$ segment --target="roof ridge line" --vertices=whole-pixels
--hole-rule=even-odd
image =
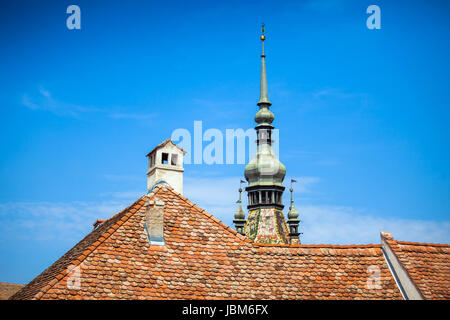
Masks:
[[[104,232],[76,259],[71,261],[73,262],[68,265],[73,265],[77,266],[81,264],[95,249],[105,241],[122,225],[135,213],[141,208],[143,204],[142,204],[133,212],[130,211],[135,208],[143,199],[147,195],[143,195],[131,205],[119,212],[114,215],[105,221],[106,222],[111,219],[123,213],[125,218],[129,212],[131,212],[125,220],[122,221],[123,217],[117,221]],[[52,288],[62,280],[67,273],[66,270],[68,269],[64,269],[53,277],[51,281],[34,295],[32,299],[38,299],[41,297]],[[113,229],[113,227],[120,223],[120,224],[117,228]],[[104,237],[106,233],[110,233],[105,237]],[[100,242],[99,243],[95,245],[96,242]],[[86,251],[89,251],[86,255]],[[110,232],[111,228],[113,230]],[[81,256],[83,258],[80,260]],[[45,288],[48,286],[47,290]],[[77,246],[75,245],[73,248]],[[104,238],[101,240],[99,239]]]
[[[406,241],[392,240],[395,241],[399,244],[405,245],[409,245],[426,246],[443,247],[449,247],[450,249],[450,244],[436,243],[428,243],[412,242]]]
[[[208,212],[204,209],[198,206],[186,197],[181,194],[173,189],[170,185],[166,185],[165,187],[171,192],[175,195],[179,196],[182,200],[192,208],[195,207],[201,213],[217,224],[225,230],[232,233],[238,239],[246,243],[252,244],[256,247],[274,247],[297,248],[331,248],[340,249],[363,248],[381,248],[381,244],[363,244],[359,245],[355,244],[347,245],[317,244],[311,244],[307,245],[301,244],[271,244],[257,243],[240,234],[235,230],[230,227],[223,222],[212,214]],[[158,188],[164,188],[162,186],[158,186]]]
[[[145,194],[142,195],[130,205],[127,207],[116,213],[110,217],[104,220],[100,225],[105,223],[111,220],[115,217],[119,215],[125,211],[126,211],[132,207],[139,201],[144,197],[147,195]]]
[[[358,245],[354,244],[346,245],[321,244],[290,244],[260,243],[256,243],[255,241],[255,245],[263,247],[276,247],[297,248],[330,248],[337,249],[368,248],[366,249],[373,248],[381,248],[381,244],[366,244]]]
[[[170,192],[171,192],[175,195],[179,196],[186,204],[190,205],[190,208],[195,207],[200,212],[198,213],[203,213],[205,216],[224,229],[224,230],[229,232],[241,241],[246,242],[254,243],[254,242],[240,234],[235,230],[234,230],[219,219],[212,214],[206,211],[205,209],[201,208],[191,201],[186,197],[176,191],[170,186],[166,186]]]

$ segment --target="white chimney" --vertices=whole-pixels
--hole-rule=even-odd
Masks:
[[[180,147],[173,143],[171,139],[167,139],[147,154],[149,161],[149,169],[147,172],[147,190],[149,191],[155,184],[164,182],[168,184],[176,191],[181,194],[183,194],[183,174],[184,170],[183,165],[183,157],[186,152]]]

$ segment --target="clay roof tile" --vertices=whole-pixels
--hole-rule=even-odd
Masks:
[[[162,299],[313,299],[321,298],[336,299],[398,299],[402,298],[383,256],[380,245],[286,245],[258,244],[243,236],[169,187],[160,185],[154,188],[149,195],[144,195],[127,208],[106,220],[51,266],[14,295],[12,299],[71,299],[75,298],[92,299]],[[145,200],[157,198],[164,200],[164,234],[165,246],[150,245],[143,229],[146,213]],[[367,287],[368,266],[376,265],[380,270],[381,289],[374,290]],[[68,290],[68,266],[78,265],[81,287],[77,290]],[[437,254],[420,251],[424,255]]]

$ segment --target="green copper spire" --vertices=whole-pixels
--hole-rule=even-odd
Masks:
[[[282,183],[286,173],[286,168],[278,159],[275,154],[272,147],[272,135],[274,115],[270,109],[271,104],[268,98],[267,81],[264,50],[265,32],[263,23],[261,39],[262,43],[262,53],[261,78],[260,99],[258,103],[259,109],[255,116],[257,136],[257,151],[255,157],[249,162],[245,168],[245,176],[248,183],[246,190],[249,195],[249,202],[248,209],[264,207],[271,207],[283,209],[282,200],[282,194],[284,190]]]
[[[290,188],[291,196],[290,206],[289,208],[288,217],[290,221],[298,219],[299,215],[299,213],[296,209],[294,205],[293,194],[293,189],[292,187]]]
[[[286,173],[286,168],[279,160],[275,154],[272,147],[273,142],[272,137],[274,115],[270,109],[271,104],[268,98],[268,91],[265,60],[264,46],[265,36],[263,23],[261,39],[262,43],[261,66],[261,79],[260,98],[257,104],[259,109],[255,116],[257,139],[257,150],[255,155],[245,167],[245,177],[248,183],[246,189],[248,196],[248,203],[247,208],[249,211],[247,221],[243,229],[243,234],[253,241],[260,243],[290,244],[289,232],[283,212],[283,208],[282,195],[285,188],[282,184]]]
[[[246,221],[245,218],[245,214],[242,208],[241,201],[242,186],[239,189],[239,200],[237,201],[238,205],[238,208],[234,216],[234,218],[233,223],[234,223],[236,227],[236,231],[242,234],[243,234],[243,229],[245,225]],[[240,182],[241,184],[245,182],[241,180]]]
[[[265,36],[265,26],[263,22],[262,27],[262,32],[261,39],[262,43],[261,66],[261,75],[260,94],[260,98],[258,104],[259,105],[263,104],[267,104],[270,106],[271,104],[268,98],[267,80],[265,62],[264,46]]]
[[[290,190],[291,194],[291,198],[288,216],[289,234],[291,239],[291,243],[300,243],[299,235],[300,235],[298,229],[300,221],[298,218],[299,217],[299,213],[294,206],[293,193],[292,183],[297,182],[296,180],[291,179],[291,186]]]

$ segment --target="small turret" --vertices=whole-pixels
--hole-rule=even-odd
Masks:
[[[239,200],[237,201],[238,205],[238,208],[234,216],[233,224],[234,222],[236,229],[237,233],[238,232],[241,234],[243,234],[243,230],[246,222],[245,215],[244,211],[243,211],[241,203],[241,199],[242,187],[240,187],[239,190]],[[244,181],[241,180],[241,185]]]
[[[294,206],[293,193],[292,183],[297,181],[292,179],[291,180],[291,186],[290,190],[291,194],[291,201],[288,214],[289,235],[291,239],[291,243],[300,243],[299,234],[298,229],[300,221],[298,218],[299,217],[299,213]]]

